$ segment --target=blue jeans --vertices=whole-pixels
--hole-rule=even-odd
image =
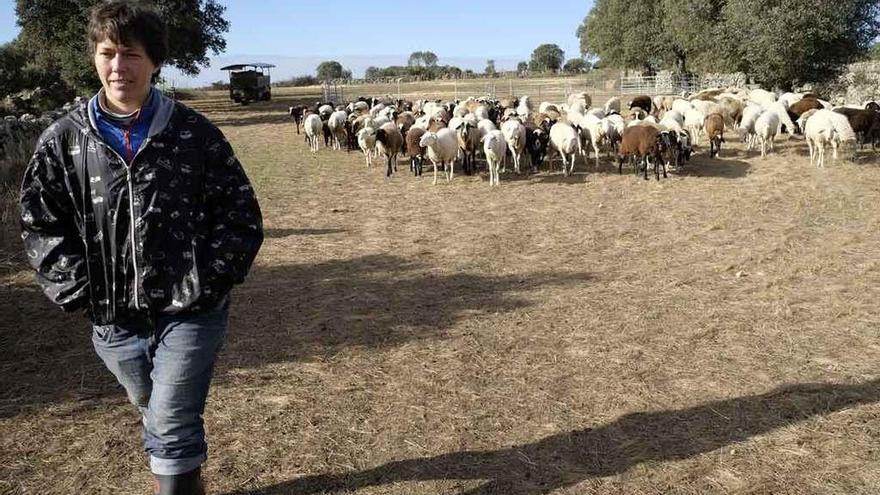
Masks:
[[[222,345],[227,328],[228,300],[218,309],[197,314],[159,316],[154,326],[148,319],[124,321],[113,325],[94,325],[92,339],[96,352],[126,391],[130,401],[139,408],[143,416],[143,437],[144,449],[150,456],[151,471],[156,474],[171,475],[189,472],[204,463],[207,458],[207,448],[202,417],[216,357]]]

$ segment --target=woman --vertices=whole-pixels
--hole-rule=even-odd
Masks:
[[[203,494],[199,471],[207,454],[202,417],[215,359],[226,333],[230,288],[243,281],[262,242],[262,220],[256,197],[242,168],[221,132],[201,115],[169,99],[150,85],[168,55],[166,26],[156,12],[133,1],[116,1],[95,6],[88,27],[89,48],[103,88],[88,102],[51,125],[42,135],[24,178],[21,195],[22,236],[37,279],[49,299],[68,311],[83,309],[93,325],[92,341],[98,355],[127,391],[128,397],[143,413],[144,447],[149,456],[157,494]]]

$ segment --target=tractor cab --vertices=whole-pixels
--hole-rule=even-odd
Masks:
[[[274,68],[274,64],[258,63],[239,64],[235,64],[220,68],[221,70],[229,71],[230,85],[229,83],[230,98],[235,102],[245,105],[252,101],[270,101],[271,95],[270,74],[269,69]]]

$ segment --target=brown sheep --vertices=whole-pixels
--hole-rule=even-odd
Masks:
[[[467,120],[462,120],[455,130],[457,136],[459,147],[462,152],[463,171],[466,175],[470,175],[475,172],[476,166],[476,152],[480,145],[480,133],[475,124]]]
[[[386,156],[387,160],[387,166],[386,177],[390,177],[396,168],[397,155],[402,151],[404,142],[403,137],[396,125],[392,122],[388,122],[380,127],[376,132],[376,146],[378,151]]]
[[[717,156],[720,156],[721,143],[724,142],[723,134],[724,128],[724,117],[720,114],[716,113],[712,113],[705,118],[704,123],[704,131],[710,142],[710,158]]]
[[[406,152],[410,159],[410,170],[417,176],[422,176],[422,165],[425,157],[426,149],[420,146],[421,137],[427,132],[425,129],[418,127],[411,127],[406,134]]]
[[[437,119],[431,118],[427,130],[431,132],[436,132],[442,129],[447,127],[447,122]]]
[[[633,164],[636,174],[640,169],[639,164],[644,168],[644,177],[647,181],[647,169],[649,161],[653,161],[655,177],[659,181],[659,167],[663,166],[663,177],[668,177],[660,150],[659,142],[660,132],[656,127],[647,125],[638,125],[625,128],[618,152],[618,161],[619,173],[622,174],[623,161],[627,160]]]
[[[824,107],[818,99],[810,97],[806,97],[791,105],[788,109],[790,117],[792,115],[792,120],[796,120],[808,110],[817,109],[823,109]]]
[[[403,112],[396,117],[396,123],[402,135],[406,135],[408,131],[415,123],[415,117],[412,112]]]

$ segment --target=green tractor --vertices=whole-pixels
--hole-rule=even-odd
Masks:
[[[229,87],[230,97],[234,102],[246,105],[252,101],[269,101],[271,98],[271,90],[269,69],[274,68],[276,65],[264,63],[251,63],[247,64],[234,64],[222,68],[220,70],[229,71],[230,83]]]

